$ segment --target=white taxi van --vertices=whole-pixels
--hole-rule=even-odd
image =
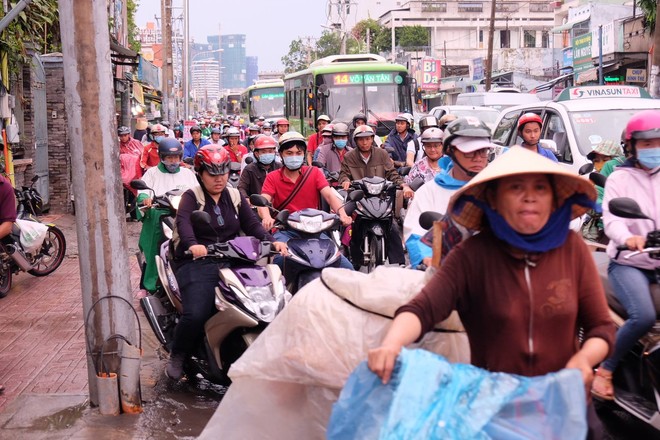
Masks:
[[[541,144],[554,150],[559,162],[568,166],[577,173],[580,167],[588,161],[586,157],[598,143],[605,139],[620,141],[622,132],[631,116],[639,111],[647,109],[660,109],[660,100],[651,98],[647,91],[637,86],[593,86],[573,87],[563,90],[554,100],[506,108],[499,116],[492,138],[494,143],[509,146],[523,143],[517,132],[517,121],[522,114],[532,112],[541,116],[543,123],[541,134]]]

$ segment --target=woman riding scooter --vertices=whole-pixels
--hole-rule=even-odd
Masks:
[[[617,298],[626,311],[628,318],[624,325],[618,330],[613,354],[598,369],[593,385],[592,394],[598,398],[611,401],[614,397],[612,375],[623,356],[632,348],[636,341],[650,330],[656,322],[656,310],[650,294],[650,284],[656,282],[653,270],[660,266],[660,260],[654,259],[648,254],[639,255],[627,260],[623,258],[624,251],[619,259],[617,246],[625,245],[631,252],[644,249],[647,234],[654,230],[654,222],[640,219],[625,219],[611,214],[608,206],[611,199],[621,197],[633,198],[649,218],[660,224],[660,131],[660,110],[647,110],[636,114],[629,121],[626,127],[626,140],[630,142],[630,157],[608,177],[603,200],[603,218],[606,235],[610,238],[607,252],[611,259],[608,269],[608,277]]]
[[[227,187],[228,175],[231,161],[227,150],[220,146],[208,145],[199,149],[194,158],[194,168],[203,193],[204,206],[199,206],[194,189],[186,191],[182,196],[176,218],[176,226],[180,239],[175,251],[177,268],[176,276],[181,293],[183,306],[182,318],[177,325],[169,362],[166,369],[167,376],[174,380],[179,380],[183,374],[183,366],[187,357],[196,346],[202,336],[204,323],[216,312],[214,301],[215,295],[215,288],[219,280],[219,271],[226,263],[212,259],[206,258],[208,245],[233,239],[242,232],[261,240],[273,242],[273,247],[282,254],[286,255],[286,244],[278,242],[265,230],[245,199],[235,189]],[[194,228],[191,219],[192,213],[201,208],[212,217],[211,228]],[[186,257],[186,250],[192,255],[192,259]]]

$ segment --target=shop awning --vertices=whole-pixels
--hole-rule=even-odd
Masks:
[[[591,81],[596,81],[598,78],[598,69],[596,68],[590,68],[590,69],[577,73],[575,82],[577,83],[575,84],[580,84]]]
[[[120,56],[126,58],[137,58],[139,54],[136,52],[128,48],[123,46],[114,40],[112,38],[110,42],[110,47],[111,51]]]
[[[557,84],[564,81],[569,78],[573,76],[573,73],[569,73],[560,76],[549,81],[541,84],[533,88],[532,91],[536,93],[546,91],[551,89]]]
[[[556,27],[552,29],[551,30],[552,33],[562,33],[560,32],[571,30],[575,25],[583,22],[589,19],[589,16],[585,17],[580,17],[580,19],[576,21],[566,23]]]

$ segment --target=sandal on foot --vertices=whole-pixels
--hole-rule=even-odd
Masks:
[[[612,373],[605,373],[600,369],[598,369],[595,374],[594,380],[592,386],[591,392],[592,396],[599,400],[610,401],[614,400],[614,391],[612,381]],[[600,390],[596,390],[596,384],[600,382]]]

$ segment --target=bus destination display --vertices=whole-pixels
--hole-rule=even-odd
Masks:
[[[394,72],[390,73],[345,73],[335,74],[332,76],[333,80],[333,85],[337,86],[346,85],[373,84],[391,84],[395,83],[399,84],[401,81],[401,77]]]

